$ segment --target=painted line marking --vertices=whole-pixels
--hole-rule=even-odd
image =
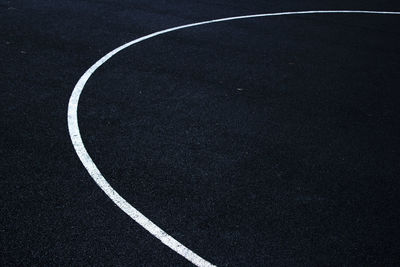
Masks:
[[[154,236],[167,246],[197,266],[215,266],[195,253],[168,234],[141,213],[130,204],[114,190],[101,173],[91,158],[87,151],[81,138],[77,114],[79,99],[86,83],[94,72],[109,59],[122,50],[133,45],[156,36],[181,29],[214,23],[228,21],[251,18],[292,15],[311,14],[370,14],[393,15],[400,15],[400,12],[386,11],[339,10],[322,10],[318,11],[301,11],[287,12],[269,13],[250,15],[231,17],[211,20],[179,26],[155,32],[129,42],[111,51],[100,59],[83,74],[75,86],[69,100],[68,109],[68,125],[70,137],[75,150],[82,163],[97,184],[116,205],[134,220]]]

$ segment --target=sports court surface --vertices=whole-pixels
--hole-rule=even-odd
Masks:
[[[400,266],[400,1],[228,1],[38,0],[0,1],[0,86],[1,90],[0,233],[1,266],[46,266],[50,265],[99,266]]]

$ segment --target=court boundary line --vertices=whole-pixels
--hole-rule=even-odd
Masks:
[[[392,11],[345,10],[312,10],[310,11],[296,11],[268,13],[249,15],[230,17],[210,20],[173,27],[159,31],[143,36],[118,47],[108,53],[101,58],[87,70],[80,78],[75,86],[69,99],[67,117],[69,133],[74,148],[80,160],[94,181],[117,206],[135,221],[164,244],[179,254],[192,263],[197,266],[215,266],[195,253],[178,241],[164,231],[130,204],[116,191],[111,186],[94,163],[87,151],[82,140],[78,123],[78,108],[80,96],[88,80],[97,69],[112,57],[122,50],[143,41],[163,34],[181,29],[214,23],[228,21],[243,19],[265,17],[292,15],[319,14],[367,14],[390,15],[400,15],[400,12]]]

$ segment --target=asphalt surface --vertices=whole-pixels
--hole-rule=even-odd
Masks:
[[[400,266],[399,216],[400,200],[400,16],[353,14],[320,15],[257,18],[206,25],[173,32],[142,42],[119,53],[92,75],[84,89],[78,111],[81,134],[89,154],[115,190],[157,225],[203,258],[219,266]],[[113,49],[131,40],[159,30],[195,22],[232,16],[285,11],[342,9],[400,11],[398,1],[188,1],[130,1],[126,0],[44,1],[0,1],[0,78],[1,98],[0,225],[2,266],[93,265],[134,266],[192,266],[189,262],[161,243],[120,210],[93,181],[78,158],[70,140],[67,125],[67,106],[70,95],[78,79],[94,62]]]

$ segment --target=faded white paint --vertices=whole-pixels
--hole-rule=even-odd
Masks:
[[[101,173],[89,155],[85,147],[80,134],[77,115],[79,99],[86,83],[93,73],[102,65],[113,56],[122,50],[135,44],[159,35],[185,28],[193,27],[212,23],[251,18],[291,15],[312,14],[337,14],[341,13],[360,14],[372,14],[395,15],[400,15],[400,12],[380,11],[341,10],[329,10],[327,11],[304,11],[288,12],[270,13],[231,17],[206,21],[179,26],[156,32],[139,38],[125,44],[113,50],[104,56],[93,65],[84,73],[75,86],[69,101],[68,110],[68,123],[69,133],[75,150],[81,161],[91,176],[98,185],[117,206],[159,240],[176,252],[197,266],[214,266],[209,262],[202,258],[169,235],[156,225],[140,212],[136,209],[114,190]]]

